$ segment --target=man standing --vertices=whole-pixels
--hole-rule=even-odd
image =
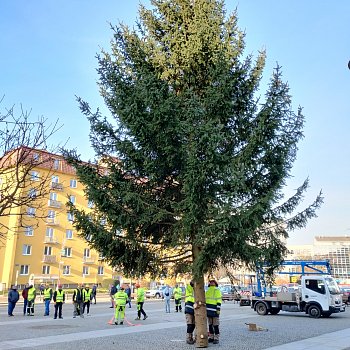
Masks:
[[[13,313],[14,307],[15,309],[16,304],[19,299],[19,294],[17,290],[17,286],[13,285],[11,288],[11,289],[8,294],[8,316],[14,316]]]
[[[92,298],[91,301],[94,300],[94,304],[96,304],[96,298],[97,290],[97,286],[95,283],[92,288],[92,295],[91,293]]]
[[[114,308],[114,294],[118,291],[119,281],[117,280],[112,286],[111,284],[110,293],[111,300],[112,306],[111,304],[110,308]]]
[[[172,290],[169,286],[168,284],[167,284],[163,291],[164,299],[165,303],[165,307],[166,313],[170,313],[170,302],[171,298]]]
[[[28,292],[29,286],[30,285],[26,284],[25,287],[22,292],[22,296],[24,301],[23,312],[23,314],[25,317],[27,310],[28,296]]]
[[[53,293],[52,288],[49,287],[49,284],[46,283],[45,286],[43,293],[44,295],[45,311],[44,316],[49,316],[50,308],[50,303],[52,299]]]
[[[73,318],[76,318],[76,316],[80,315],[81,318],[85,317],[83,315],[83,285],[79,284],[75,290],[74,289],[72,300],[74,308],[73,314]]]
[[[122,286],[119,291],[114,295],[115,307],[115,325],[119,325],[117,324],[123,325],[123,323],[125,315],[125,311],[126,303],[128,299],[128,297]]]
[[[87,310],[87,316],[90,316],[89,312],[90,308],[90,305],[92,297],[92,290],[90,289],[88,284],[86,284],[82,294],[83,296],[83,310],[82,312],[84,315],[85,311],[85,307]]]
[[[131,307],[131,289],[129,284],[128,284],[126,289],[125,290],[126,295],[127,293],[128,298],[127,302],[129,306],[130,309]]]
[[[140,320],[141,318],[141,313],[144,317],[143,320],[146,320],[148,317],[143,309],[143,306],[145,297],[145,293],[144,288],[142,288],[141,289],[140,284],[136,284],[137,292],[136,299],[137,297],[137,318],[134,320]]]
[[[213,278],[209,282],[209,287],[205,294],[206,298],[206,306],[207,314],[209,329],[209,336],[208,341],[218,345],[219,341],[219,317],[221,308],[222,300],[222,295],[217,283]]]
[[[182,312],[182,304],[181,306],[182,298],[182,289],[176,284],[174,289],[173,290],[174,298],[175,302],[175,306],[176,312]]]
[[[187,344],[194,344],[195,342],[194,337],[193,339],[193,334],[195,327],[194,305],[194,284],[192,280],[189,285],[186,286],[185,299],[185,314],[187,326],[187,330],[186,341]]]
[[[36,295],[36,291],[35,287],[31,284],[28,288],[28,296],[27,301],[28,299],[27,306],[27,315],[30,316],[34,316],[34,307]]]
[[[53,299],[55,306],[55,310],[54,319],[57,319],[57,314],[61,320],[62,318],[63,320],[62,313],[62,307],[65,301],[65,293],[63,289],[62,290],[62,285],[58,285],[58,290],[55,291],[53,295]]]

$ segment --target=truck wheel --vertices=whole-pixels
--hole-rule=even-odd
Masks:
[[[256,310],[258,314],[264,316],[262,315],[267,315],[268,312],[266,304],[265,304],[261,302],[256,305]]]
[[[159,299],[160,298],[160,294],[158,293],[156,293],[155,296],[156,299]]]
[[[273,307],[270,311],[271,315],[277,315],[280,311],[280,309],[274,308]]]
[[[321,315],[321,310],[319,306],[315,305],[311,305],[308,310],[309,316],[313,318],[319,318]]]

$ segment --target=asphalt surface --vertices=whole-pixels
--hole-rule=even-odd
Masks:
[[[38,350],[65,349],[71,348],[75,350],[90,349],[98,350],[121,349],[127,350],[160,349],[172,350],[192,349],[196,347],[185,343],[186,327],[183,313],[174,313],[174,306],[172,301],[172,311],[169,315],[165,313],[164,302],[160,300],[146,300],[144,308],[148,316],[147,320],[135,321],[136,309],[134,303],[131,309],[126,309],[127,322],[120,326],[107,324],[113,315],[113,310],[109,308],[108,298],[98,299],[97,304],[91,306],[91,317],[73,319],[73,306],[69,300],[63,307],[63,319],[53,320],[53,305],[51,305],[51,313],[49,317],[43,317],[43,303],[37,303],[34,317],[23,316],[21,304],[17,305],[13,317],[8,317],[6,304],[0,305],[0,349],[34,349]],[[276,350],[289,349],[297,350],[304,349],[323,350],[334,349],[350,349],[350,307],[343,313],[333,315],[329,318],[312,319],[303,313],[288,313],[282,312],[277,315],[259,316],[249,307],[241,307],[232,302],[227,302],[223,304],[220,320],[220,345],[209,344],[209,348],[251,350],[272,349]],[[248,330],[246,323],[255,323],[266,330],[254,332]]]

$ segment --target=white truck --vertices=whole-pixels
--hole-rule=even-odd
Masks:
[[[281,311],[294,312],[304,312],[313,318],[328,317],[332,314],[345,311],[345,306],[342,301],[342,294],[336,282],[333,277],[326,275],[302,275],[298,289],[292,290],[285,287],[280,292],[272,293],[267,293],[268,295],[257,296],[253,296],[251,302],[251,307],[260,315],[265,315],[269,314],[276,315]]]

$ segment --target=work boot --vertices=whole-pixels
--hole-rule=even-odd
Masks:
[[[148,317],[146,314],[143,319],[144,320],[146,320]]]
[[[120,325],[123,325],[123,321],[122,322],[121,320]]]
[[[214,335],[213,345],[214,344],[218,344],[219,342],[219,335]]]
[[[115,325],[118,325],[118,322],[115,322]]]
[[[135,318],[135,320],[140,320],[140,317],[136,317],[138,318]]]
[[[214,338],[213,335],[209,335],[208,340],[209,343],[213,343],[214,342]]]
[[[195,342],[193,338],[193,334],[191,333],[187,333],[186,338],[186,343],[189,344],[194,344]]]

